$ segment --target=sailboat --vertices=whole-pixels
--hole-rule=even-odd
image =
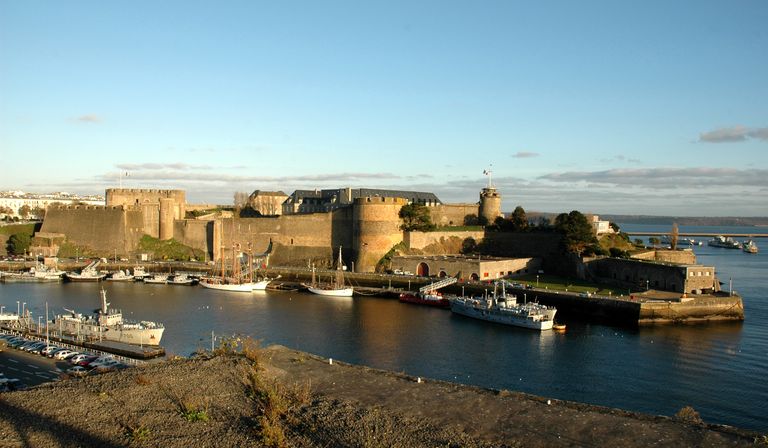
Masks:
[[[312,285],[307,285],[309,291],[315,294],[327,296],[348,297],[353,297],[353,288],[345,285],[342,263],[341,245],[340,245],[335,277],[333,282],[327,283],[321,283],[317,281],[315,274],[314,265],[312,271]]]
[[[211,276],[201,278],[199,284],[205,288],[219,290],[234,292],[251,292],[257,290],[265,290],[268,284],[274,279],[268,278],[256,279],[252,277],[253,269],[252,265],[253,259],[252,253],[248,255],[247,272],[243,275],[241,271],[241,264],[237,259],[236,254],[239,248],[239,244],[233,245],[232,250],[233,251],[232,264],[233,268],[230,276],[226,275],[225,264],[223,257],[223,247],[221,260],[222,270],[220,276]]]

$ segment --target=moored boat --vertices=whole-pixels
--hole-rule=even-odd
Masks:
[[[729,237],[719,235],[714,238],[708,242],[708,246],[717,247],[733,249],[741,249],[741,244]]]
[[[403,303],[407,303],[430,306],[448,309],[450,306],[450,301],[439,293],[436,292],[431,294],[425,294],[401,293],[399,296],[399,301]]]
[[[197,282],[197,280],[191,277],[185,273],[178,273],[169,278],[167,284],[172,285],[191,286]]]
[[[743,242],[742,249],[744,252],[753,254],[757,254],[759,250],[758,249],[757,245],[755,244],[753,240],[748,240]]]
[[[103,280],[107,274],[97,271],[96,267],[100,264],[98,260],[94,261],[84,268],[78,273],[74,272],[70,272],[66,273],[66,278],[71,281],[76,282],[97,282]]]
[[[321,282],[316,280],[314,265],[312,269],[312,283],[309,285],[305,285],[310,293],[317,294],[317,295],[343,297],[352,297],[354,293],[354,288],[345,284],[342,261],[342,249],[340,245],[335,277],[333,281],[329,282]]]
[[[149,321],[136,322],[123,320],[121,311],[109,308],[109,304],[106,299],[106,291],[101,288],[101,306],[93,316],[85,316],[72,310],[64,309],[69,313],[57,316],[52,323],[60,332],[80,338],[95,340],[101,339],[139,345],[159,345],[165,328],[162,324]]]
[[[134,276],[122,270],[118,270],[110,275],[107,279],[109,281],[125,281],[127,282],[134,281]]]
[[[489,297],[458,297],[451,300],[451,311],[458,314],[482,320],[503,324],[538,330],[549,330],[553,328],[556,311],[555,307],[550,307],[533,302],[518,304],[515,295],[507,296],[502,288],[502,297],[497,297],[495,284],[493,296]]]
[[[144,277],[144,283],[151,284],[167,284],[168,282],[169,276],[165,274],[156,274],[150,277]]]

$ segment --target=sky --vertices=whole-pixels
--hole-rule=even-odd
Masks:
[[[102,194],[107,187],[186,189],[188,202],[232,204],[234,192],[360,187],[432,191],[444,202],[475,202],[490,179],[502,195],[504,212],[519,205],[530,211],[691,216],[768,216],[768,1],[740,1],[427,1],[149,1],[113,2],[0,0],[0,190]]]

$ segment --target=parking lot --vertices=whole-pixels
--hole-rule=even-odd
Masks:
[[[59,379],[60,375],[68,368],[71,367],[67,362],[50,359],[46,357],[8,348],[4,348],[0,355],[0,372],[8,379],[17,379],[24,385],[28,387]]]

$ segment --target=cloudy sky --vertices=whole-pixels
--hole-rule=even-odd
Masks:
[[[253,1],[16,2],[0,0],[0,190],[102,192],[109,187],[183,188],[191,202],[231,203],[235,191],[354,187],[415,189],[435,192],[444,202],[474,202],[488,179],[482,172],[490,168],[507,211],[520,204],[528,210],[643,214],[768,216],[768,1],[523,2],[505,1]]]

